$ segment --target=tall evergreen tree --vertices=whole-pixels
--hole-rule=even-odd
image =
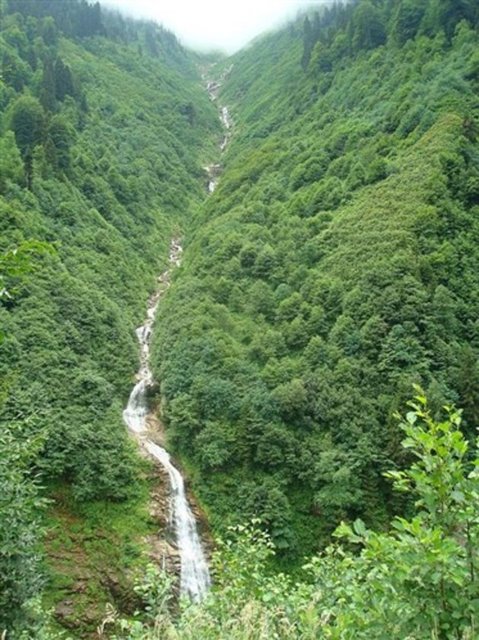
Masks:
[[[46,112],[54,112],[56,109],[56,85],[53,64],[50,58],[44,61],[41,87],[40,92],[40,101]]]
[[[34,148],[42,142],[44,134],[45,118],[45,113],[40,103],[36,98],[29,96],[21,96],[16,102],[13,107],[11,118],[11,127],[14,132],[17,145],[22,155],[24,161],[27,184],[29,189],[32,185],[32,156]]]
[[[55,62],[54,68],[55,88],[55,94],[58,101],[63,101],[67,95],[74,96],[74,86],[72,74],[69,66],[65,64],[59,56]]]
[[[427,0],[401,0],[397,7],[393,22],[393,33],[399,44],[403,44],[409,39],[414,38],[420,27],[421,22],[425,14],[427,4]]]
[[[304,21],[303,28],[303,54],[301,64],[305,71],[308,67],[314,45],[314,39],[312,26],[310,20],[308,16],[306,16]]]
[[[363,0],[357,7],[353,15],[352,22],[352,45],[354,50],[358,51],[364,49],[372,49],[384,44],[387,38],[385,26],[383,18],[380,9],[373,4],[370,0]]]

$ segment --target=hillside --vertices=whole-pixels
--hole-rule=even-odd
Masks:
[[[138,541],[152,528],[146,506],[148,495],[144,466],[126,433],[121,414],[137,368],[138,348],[134,331],[145,311],[147,298],[167,262],[170,241],[188,222],[206,195],[205,158],[214,153],[219,127],[216,111],[202,88],[194,56],[183,49],[172,35],[153,24],[133,22],[81,2],[0,2],[0,252],[13,262],[13,250],[34,268],[28,275],[12,267],[1,282],[12,296],[1,296],[0,323],[3,340],[0,346],[2,453],[0,464],[1,509],[0,522],[0,628],[26,629],[36,637],[35,626],[29,627],[31,603],[47,580],[52,593],[47,604],[54,607],[78,588],[77,577],[88,583],[87,593],[76,597],[78,607],[67,618],[81,617],[81,607],[98,606],[102,617],[105,604],[115,596],[100,574],[107,569],[120,582],[126,567],[139,559]],[[31,478],[48,489],[40,494],[52,501],[48,511],[48,570],[39,572],[40,500]]]
[[[119,640],[301,640],[474,640],[478,624],[479,460],[475,439],[479,418],[479,11],[476,0],[357,0],[310,11],[278,31],[266,34],[232,57],[201,56],[183,48],[173,34],[151,22],[131,20],[85,0],[0,0],[0,635],[12,640],[107,637]],[[154,569],[146,563],[153,541],[172,540],[167,482],[139,453],[121,418],[130,392],[137,380],[165,429],[160,436],[197,499],[193,515],[205,514],[217,545],[211,559],[212,587],[203,601],[181,601],[161,547]],[[141,337],[143,378],[135,329],[144,320],[148,301],[149,317]],[[232,128],[223,131],[217,109],[227,105]]]
[[[230,106],[235,126],[219,188],[201,210],[200,223],[174,287],[163,307],[156,342],[158,373],[171,446],[190,464],[196,487],[216,526],[260,517],[287,564],[323,546],[340,519],[361,517],[370,525],[382,527],[406,506],[383,478],[384,471],[406,463],[394,414],[410,396],[413,382],[424,386],[434,411],[450,401],[464,408],[464,429],[473,438],[479,410],[478,331],[478,166],[477,133],[478,100],[477,13],[473,3],[465,3],[462,11],[452,2],[421,2],[413,25],[406,18],[414,3],[364,2],[309,17],[257,42],[225,63],[234,65],[219,99]],[[374,18],[377,29],[372,36],[368,29]]]

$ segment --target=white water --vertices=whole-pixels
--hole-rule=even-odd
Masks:
[[[219,117],[224,130],[223,138],[220,144],[220,151],[223,153],[227,147],[230,139],[233,122],[227,106],[219,106]],[[202,76],[206,83],[206,88],[210,98],[213,102],[217,101],[218,94],[224,81],[229,75],[233,68],[233,64],[230,68],[224,71],[220,79],[216,81],[209,80],[205,74]],[[208,191],[210,194],[215,191],[222,168],[221,164],[216,164],[205,167],[207,173],[209,178],[208,187]]]
[[[162,293],[169,287],[169,269],[158,279],[163,288],[149,300],[146,322],[136,330],[141,350],[141,362],[137,377],[138,381],[132,391],[126,408],[123,413],[124,420],[129,429],[135,434],[144,448],[163,465],[169,476],[171,487],[171,506],[170,521],[175,530],[178,549],[181,561],[180,592],[195,601],[201,600],[209,588],[210,580],[208,567],[196,527],[196,523],[186,497],[183,477],[173,464],[167,451],[150,440],[147,435],[147,422],[148,410],[146,398],[147,389],[154,383],[150,366],[150,339],[155,316]],[[182,249],[179,243],[173,240],[170,251],[170,265],[179,266]]]
[[[226,129],[229,130],[231,127],[232,123],[228,108],[229,107],[223,106],[221,110],[221,114],[220,119]]]

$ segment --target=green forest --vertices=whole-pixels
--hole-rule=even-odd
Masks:
[[[230,57],[198,54],[182,46],[173,34],[152,22],[135,20],[85,0],[0,0],[0,635],[9,640],[48,640],[103,637],[120,640],[295,640],[473,640],[479,636],[479,501],[477,435],[479,424],[479,9],[476,0],[358,0],[315,7]],[[159,307],[151,348],[155,385],[150,401],[165,425],[167,448],[178,460],[211,530],[213,587],[203,603],[178,602],[172,577],[148,565],[144,539],[155,530],[147,508],[155,474],[128,434],[121,417],[140,359],[135,330],[145,316],[146,303],[167,263],[170,239],[182,237],[184,256]],[[234,125],[225,151],[217,105],[227,105]],[[217,188],[209,196],[206,164],[222,163]],[[217,102],[209,100],[204,74],[222,84]]]
[[[464,431],[473,439],[479,418],[478,319],[479,315],[478,240],[479,173],[477,135],[479,66],[475,4],[436,2],[423,3],[423,11],[409,12],[419,3],[363,2],[316,15],[270,36],[237,55],[222,98],[231,108],[236,127],[218,189],[202,210],[174,288],[162,307],[155,341],[156,359],[171,445],[190,463],[196,489],[208,508],[211,521],[217,524],[258,517],[265,523],[278,550],[288,563],[325,541],[341,518],[361,517],[370,525],[382,527],[403,507],[382,472],[405,463],[394,413],[402,408],[416,382],[425,389],[434,412],[448,402],[464,408]],[[373,23],[378,25],[378,38],[369,32]],[[314,24],[314,47],[308,38]]]

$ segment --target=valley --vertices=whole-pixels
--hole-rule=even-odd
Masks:
[[[80,0],[0,0],[0,633],[8,640],[48,640],[103,637],[113,640],[234,640],[307,639],[473,640],[477,626],[477,429],[479,413],[479,107],[478,8],[473,0],[359,0],[314,7],[232,55],[198,53],[184,47],[171,32],[151,21],[131,19],[106,7]]]

